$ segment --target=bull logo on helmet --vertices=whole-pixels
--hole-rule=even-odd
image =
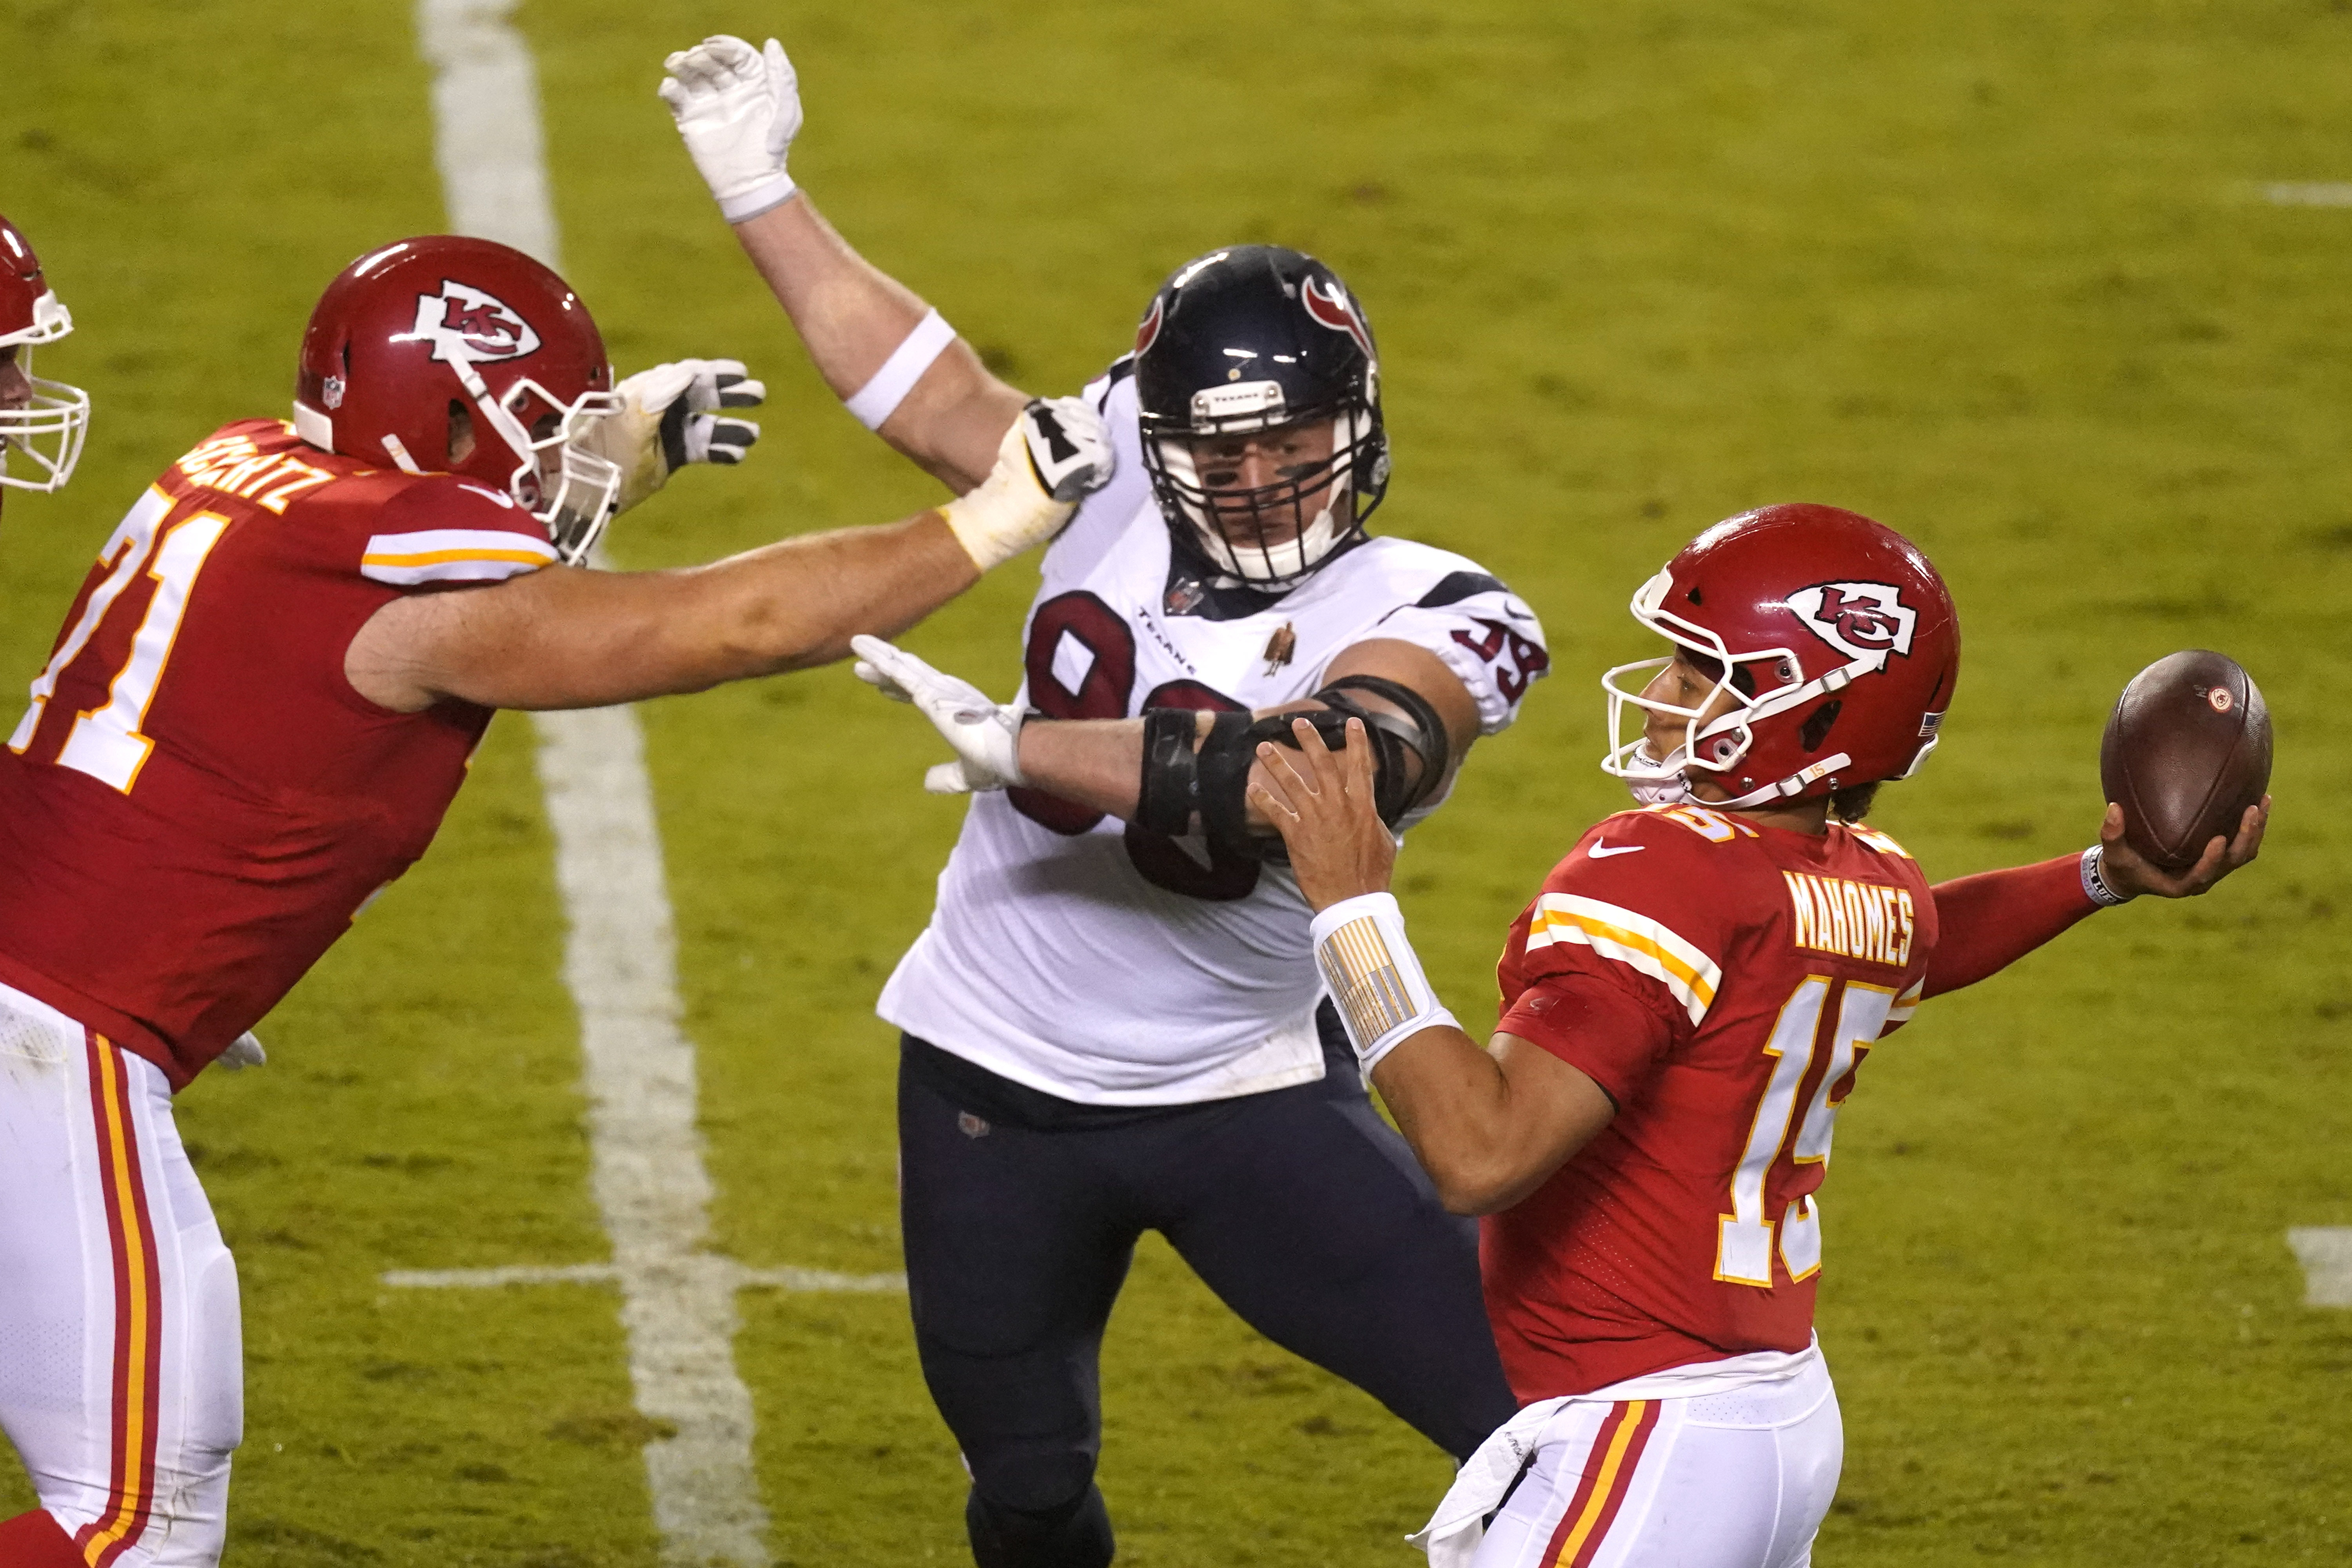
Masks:
[[[1894,585],[1876,583],[1832,583],[1808,587],[1790,595],[1786,604],[1812,632],[1852,659],[1876,658],[1881,667],[1891,656],[1910,654],[1917,613],[1901,601],[1899,590]]]
[[[413,340],[432,342],[434,361],[447,363],[483,363],[519,359],[535,352],[541,342],[538,333],[518,312],[493,295],[453,280],[445,280],[439,294],[419,295]]]
[[[1365,324],[1343,289],[1336,283],[1310,274],[1305,281],[1302,300],[1308,315],[1318,324],[1334,331],[1345,331],[1353,338],[1368,361],[1375,357],[1372,341]]]
[[[1164,321],[1163,296],[1155,295],[1146,316],[1139,325],[1136,336],[1133,352],[1139,356],[1148,352],[1158,339]]]

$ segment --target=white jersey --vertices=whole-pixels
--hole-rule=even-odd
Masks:
[[[1309,942],[1310,912],[1286,867],[1213,854],[1200,837],[1173,840],[1034,791],[978,795],[939,884],[934,916],[884,988],[877,1011],[891,1024],[999,1075],[1066,1100],[1108,1106],[1183,1103],[1257,1092],[1319,1079],[1324,1063],[1313,1017],[1321,984]],[[1337,655],[1367,638],[1405,640],[1436,654],[1473,694],[1486,735],[1507,727],[1528,686],[1548,668],[1541,627],[1530,608],[1467,558],[1386,536],[1361,542],[1279,599],[1217,588],[1180,569],[1141,459],[1133,382],[1123,364],[1087,389],[1117,444],[1118,470],[1048,550],[1026,627],[1024,702],[1052,719],[1128,719],[1150,708],[1265,709],[1312,696]]]

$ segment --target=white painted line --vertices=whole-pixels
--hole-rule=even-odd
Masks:
[[[2270,182],[2258,186],[2263,198],[2273,205],[2303,206],[2344,207],[2352,206],[2352,182]]]
[[[703,1251],[710,1184],[700,1155],[694,1050],[679,1030],[674,936],[656,818],[635,711],[625,708],[536,715],[541,778],[556,841],[556,879],[570,921],[564,975],[581,1016],[595,1196],[613,1246],[636,1408],[675,1432],[643,1450],[664,1564],[766,1568],[768,1523],[751,1464],[752,1405],[732,1359],[740,1265]],[[506,242],[557,267],[557,228],[548,188],[533,64],[525,41],[508,21],[517,0],[419,0],[416,16],[423,53],[435,68],[436,155],[454,229]]]
[[[484,1268],[388,1270],[379,1277],[383,1285],[404,1289],[488,1289],[530,1284],[609,1284],[621,1281],[620,1268],[608,1263],[560,1266],[505,1266]],[[817,1293],[903,1293],[908,1288],[904,1273],[850,1274],[793,1267],[757,1268],[737,1266],[735,1275],[736,1287]]]
[[[2352,1307],[2352,1226],[2341,1227],[2296,1227],[2287,1231],[2287,1241],[2306,1273],[2305,1304],[2315,1307]]]
[[[524,1284],[575,1283],[592,1284],[618,1282],[620,1271],[611,1264],[585,1264],[566,1266],[513,1266],[470,1269],[388,1270],[379,1277],[387,1287],[411,1289],[492,1289]]]

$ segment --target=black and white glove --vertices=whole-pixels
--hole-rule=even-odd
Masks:
[[[720,34],[665,58],[667,76],[657,90],[671,111],[686,147],[729,223],[740,223],[783,203],[796,187],[785,168],[789,150],[803,121],[796,75],[780,43],[772,37],[760,51],[740,38]]]
[[[1116,465],[1115,451],[1097,411],[1081,398],[1034,399],[1005,432],[994,468],[980,486],[940,509],[950,527],[982,572],[1055,535],[1067,523],[1079,500],[1109,479]]]
[[[658,365],[624,379],[614,390],[623,401],[622,411],[598,421],[579,441],[585,449],[614,463],[623,474],[614,510],[625,511],[658,490],[677,468],[692,463],[739,464],[760,437],[760,425],[729,411],[757,407],[766,395],[763,383],[750,378],[741,361],[688,359]]]
[[[933,765],[926,772],[925,787],[931,794],[958,794],[995,791],[1024,783],[1018,766],[1019,734],[1027,713],[1020,706],[997,704],[973,685],[940,670],[884,639],[864,635],[852,637],[856,675],[891,700],[911,703],[928,718],[958,753],[958,761]]]

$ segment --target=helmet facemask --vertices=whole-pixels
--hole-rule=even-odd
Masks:
[[[583,563],[614,512],[623,477],[619,467],[580,445],[597,421],[624,412],[625,399],[615,393],[589,391],[567,404],[528,377],[517,379],[495,398],[472,363],[460,358],[451,364],[472,402],[500,442],[520,460],[507,479],[507,492],[547,527],[560,560],[568,565]]]
[[[1358,471],[1382,450],[1376,414],[1360,405],[1292,412],[1285,407],[1281,386],[1270,381],[1210,388],[1193,395],[1192,419],[1180,431],[1150,434],[1143,442],[1145,461],[1162,505],[1185,530],[1195,551],[1216,571],[1261,588],[1288,588],[1309,574],[1359,534],[1370,510]],[[1217,459],[1202,449],[1235,437],[1265,437],[1319,425],[1328,429],[1328,453],[1278,468],[1275,482],[1248,487],[1221,482]],[[1375,505],[1380,488],[1369,487]]]
[[[29,398],[22,407],[0,409],[0,485],[47,492],[57,490],[68,480],[78,461],[88,431],[91,405],[88,393],[78,387],[32,374],[32,345],[57,342],[71,332],[71,316],[53,292],[45,292],[33,302],[34,326],[10,337],[5,345],[16,347],[16,365],[29,384]],[[9,473],[12,456],[32,471]]]
[[[1714,631],[1664,608],[1675,583],[1670,572],[1661,571],[1638,591],[1630,608],[1636,620],[1683,649],[1691,662],[1715,678],[1704,699],[1693,707],[1668,703],[1644,695],[1647,675],[1675,662],[1675,655],[1612,667],[1601,679],[1609,700],[1608,724],[1612,746],[1601,761],[1602,771],[1623,780],[1642,805],[1698,804],[1694,775],[1726,777],[1754,750],[1757,723],[1812,701],[1848,684],[1858,671],[1848,664],[1808,682],[1798,653],[1785,646],[1735,651]],[[1707,805],[1743,810],[1805,794],[1853,760],[1846,752],[1835,752],[1761,788]],[[1662,759],[1650,752],[1645,723],[1630,740],[1620,740],[1627,707],[1683,721],[1683,742]],[[1731,705],[1711,720],[1707,716],[1727,695]],[[1642,675],[1643,688],[1621,679]]]

